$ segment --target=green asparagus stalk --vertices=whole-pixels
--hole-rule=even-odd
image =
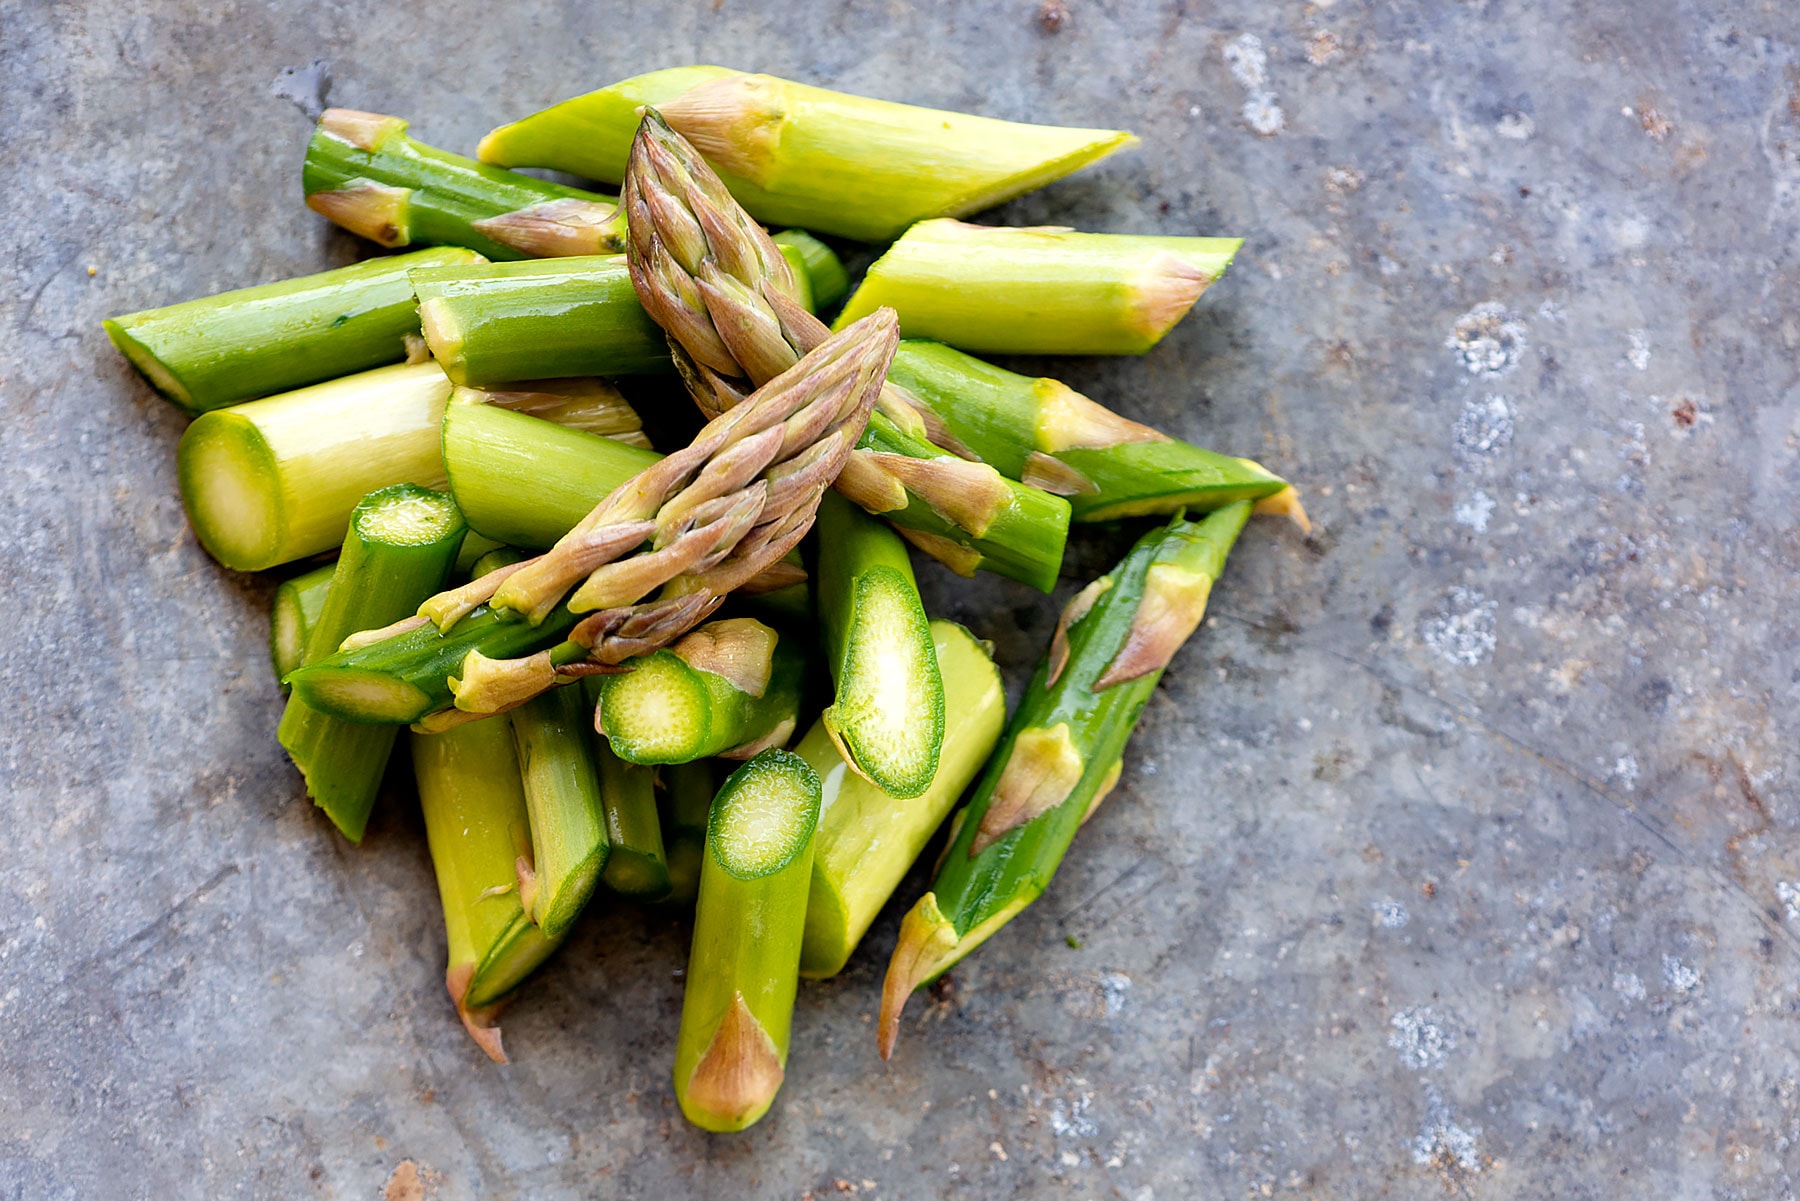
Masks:
[[[671,884],[667,903],[690,907],[697,898],[708,817],[715,791],[713,766],[711,760],[697,760],[689,763],[669,765],[659,770],[662,787],[659,803],[663,838]]]
[[[434,363],[385,367],[202,415],[185,431],[177,453],[178,481],[189,519],[202,545],[225,566],[242,571],[262,570],[332,549],[343,540],[352,510],[366,494],[399,482],[440,489],[445,481],[438,447],[441,418],[451,385]]]
[[[520,382],[489,389],[457,388],[452,396],[463,400],[484,403],[549,421],[561,427],[597,435],[647,450],[650,445],[637,412],[616,388],[596,378],[578,377]]]
[[[826,334],[825,326],[794,302],[792,273],[765,234],[735,202],[706,162],[653,111],[646,114],[633,149],[623,200],[632,225],[629,258],[634,283],[646,309],[683,350],[684,375],[704,412],[729,410],[747,383],[758,383],[788,368]],[[1054,582],[1063,552],[1069,509],[1059,497],[1007,480],[992,467],[947,453],[925,439],[925,420],[896,390],[886,387],[857,450],[838,479],[839,492],[897,526],[915,545],[966,576],[984,567],[1048,591]]]
[[[426,242],[466,247],[494,260],[601,254],[622,250],[622,220],[614,199],[487,165],[422,144],[406,134],[409,122],[393,116],[331,108],[322,114],[307,148],[302,182],[308,207],[350,231],[390,248]]]
[[[615,754],[607,739],[593,735],[593,748],[598,767],[606,828],[611,850],[602,880],[613,893],[645,901],[657,901],[668,897],[672,884],[654,792],[655,769],[626,762]],[[582,684],[586,710],[592,712],[597,701],[596,678],[591,677]]]
[[[903,336],[941,341],[975,353],[1140,354],[1150,349],[1185,315],[1207,286],[1224,272],[1241,245],[1242,239],[1094,234],[1059,228],[1005,228],[974,225],[952,220],[932,220],[913,227],[873,264],[837,319],[847,323],[883,304],[900,313]]]
[[[303,663],[309,632],[315,625],[329,590],[335,564],[328,563],[280,583],[273,596],[270,614],[270,654],[275,676],[278,681]]]
[[[679,764],[711,756],[746,760],[769,746],[784,746],[796,728],[805,657],[798,640],[751,618],[729,618],[702,625],[665,649],[628,662],[629,673],[596,678],[595,729],[606,735],[612,750],[624,761],[639,764]]]
[[[153,386],[190,416],[258,397],[279,393],[409,358],[408,338],[418,335],[419,325],[409,274],[413,268],[478,263],[482,257],[469,250],[447,247],[401,256],[375,259],[325,272],[115,317],[102,323],[113,344]]]
[[[560,939],[587,903],[608,860],[609,847],[599,777],[590,742],[588,711],[577,685],[552,689],[511,712],[511,723],[530,821],[531,857],[519,862],[519,899],[527,915],[551,939]]]
[[[491,132],[479,146],[482,160],[512,166],[549,167],[612,183],[622,180],[640,106],[654,106],[717,167],[736,198],[759,220],[868,241],[889,241],[916,220],[977,212],[1063,177],[1137,140],[1126,132],[1022,124],[848,95],[772,77],[701,66],[651,72],[571,100]]]
[[[529,919],[519,898],[517,861],[531,853],[528,811],[510,727],[505,720],[484,720],[430,736],[414,733],[410,741],[419,798],[444,914],[448,952],[446,987],[467,1031],[494,1062],[507,1062],[495,1018],[503,1001],[559,944]]]
[[[486,552],[473,562],[469,574],[473,579],[519,564],[527,558],[526,554],[516,548],[502,545]]]
[[[882,1058],[890,1056],[907,996],[966,956],[1044,891],[1083,818],[1117,783],[1126,742],[1166,665],[1204,616],[1206,599],[1251,508],[1240,501],[1195,523],[1178,516],[1169,525],[1144,535],[1115,570],[1084,588],[1065,608],[1049,652],[1034,675],[958,826],[932,888],[905,917],[884,985],[878,1040]]]
[[[801,302],[815,314],[840,302],[849,291],[849,276],[839,256],[828,246],[805,230],[791,228],[772,234],[772,240],[788,260],[794,271],[797,282],[803,284],[810,295]]]
[[[726,782],[711,807],[674,1068],[675,1095],[686,1118],[699,1127],[718,1132],[742,1130],[766,1114],[784,1078],[820,796],[820,781],[805,761],[788,752],[770,748],[739,768]]]
[[[901,803],[853,771],[838,750],[823,720],[815,724],[796,749],[822,781],[822,803],[807,908],[800,972],[803,977],[824,978],[839,972],[927,842],[992,752],[1005,722],[1005,697],[999,673],[982,644],[960,625],[937,619],[930,627],[944,684],[945,733],[936,773],[924,794]]]
[[[476,570],[478,563],[492,552],[508,549],[501,542],[486,537],[471,529],[465,536],[457,556],[456,565],[453,574],[458,577],[470,577],[485,573]]]
[[[1292,488],[1252,460],[1224,456],[1178,440],[1120,416],[1054,379],[1023,377],[938,343],[908,340],[901,344],[888,374],[940,420],[954,438],[1008,476],[1069,498],[1075,520],[1090,522],[1192,509],[1209,511],[1239,500],[1263,501]]]

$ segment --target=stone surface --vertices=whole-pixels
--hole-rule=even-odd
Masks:
[[[521,4],[0,2],[3,100],[0,570],[16,631],[0,669],[0,784],[9,839],[0,878],[0,1194],[10,1197],[1032,1197],[1793,1197],[1800,1154],[1800,781],[1796,500],[1800,498],[1800,48],[1790,6],[1772,2],[1337,4],[1006,4]],[[1118,793],[1082,835],[1050,894],[915,1008],[893,1064],[874,1059],[871,1023],[893,912],[840,980],[802,988],[788,1087],[772,1116],[745,1136],[707,1138],[683,1125],[667,1086],[685,938],[679,919],[604,905],[507,1015],[510,1068],[484,1063],[453,1020],[441,987],[441,928],[416,814],[390,804],[359,851],[327,832],[279,751],[263,638],[270,583],[218,570],[185,527],[171,469],[181,421],[109,350],[102,316],[342,263],[364,251],[298,205],[304,120],[272,85],[319,59],[336,103],[409,115],[424,139],[465,150],[491,125],[620,75],[690,61],[721,61],[853,90],[1011,117],[1133,127],[1144,146],[991,217],[1126,231],[1246,233],[1240,261],[1158,351],[1135,362],[1034,361],[1129,415],[1264,461],[1307,484],[1315,536],[1260,522],[1245,535],[1204,627],[1150,705]],[[1052,604],[1000,581],[972,587],[927,569],[929,600],[997,642],[1015,688],[1050,631]],[[1061,595],[1106,566],[1122,538],[1084,534]]]

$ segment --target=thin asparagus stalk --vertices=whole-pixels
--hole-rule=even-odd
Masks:
[[[844,760],[822,720],[814,725],[795,750],[819,775],[823,789],[800,966],[803,977],[824,978],[839,972],[914,861],[993,750],[1005,721],[1005,698],[1000,676],[984,646],[960,625],[936,619],[930,627],[944,683],[945,732],[937,769],[928,789],[915,799],[901,803],[853,771]]]
[[[452,395],[467,401],[477,401],[546,420],[564,428],[573,429],[648,450],[650,445],[637,412],[616,388],[596,378],[578,377],[574,378],[518,382],[491,389],[459,388]]]
[[[892,306],[899,312],[905,337],[938,340],[975,353],[1140,354],[1150,349],[1185,315],[1208,285],[1224,272],[1242,243],[1242,239],[1094,234],[1059,228],[1006,228],[974,225],[952,220],[932,220],[913,227],[873,264],[837,319],[846,323],[879,306]]]
[[[476,571],[476,564],[491,552],[506,549],[503,543],[486,537],[471,529],[465,536],[457,557],[456,565],[453,574],[459,577],[467,577],[484,573]]]
[[[611,850],[602,880],[613,893],[645,901],[659,901],[669,895],[672,884],[654,792],[655,769],[626,762],[613,751],[607,739],[593,736],[593,748],[599,771],[605,822]],[[592,711],[597,701],[596,677],[582,683],[586,711]]]
[[[356,506],[322,609],[307,638],[306,660],[324,658],[347,634],[401,618],[441,587],[451,569],[466,527],[449,496],[403,483],[372,493]],[[314,710],[298,698],[290,697],[278,729],[278,739],[302,774],[308,793],[350,842],[361,842],[396,735],[396,727],[353,724]]]
[[[790,228],[773,234],[771,239],[788,260],[795,273],[796,281],[805,284],[811,295],[803,302],[808,309],[816,313],[835,305],[844,298],[849,289],[849,276],[839,256],[827,245],[803,229]]]
[[[703,66],[651,72],[563,103],[489,133],[477,151],[484,161],[514,166],[549,167],[612,183],[622,180],[640,106],[655,106],[714,163],[738,200],[759,220],[868,241],[890,241],[909,225],[926,217],[972,214],[1054,181],[1137,141],[1128,132],[1022,124],[848,95],[772,77]]]
[[[184,433],[176,456],[180,491],[191,523],[202,545],[225,566],[242,571],[261,570],[332,549],[343,540],[352,510],[367,493],[401,482],[440,489],[445,481],[439,450],[439,428],[451,384],[433,363],[385,367],[202,415]]]
[[[804,760],[788,752],[770,748],[739,768],[724,784],[712,806],[702,867],[674,1070],[675,1093],[685,1116],[698,1127],[719,1132],[742,1130],[766,1114],[784,1078],[820,795],[820,780]]]
[[[309,633],[315,624],[329,590],[335,564],[329,563],[285,581],[278,586],[272,600],[270,616],[270,652],[275,678],[279,681],[303,663]]]
[[[794,303],[792,273],[760,227],[750,220],[695,150],[651,111],[646,114],[634,146],[623,200],[631,221],[630,259],[633,279],[646,309],[683,350],[684,376],[704,412],[729,410],[745,386],[787,369],[825,335],[825,326]],[[926,441],[924,418],[892,388],[885,388],[862,440],[836,485],[842,494],[897,526],[915,545],[966,576],[982,566],[1047,591],[1053,585],[1066,540],[1068,507],[1059,497],[1008,480],[987,464],[967,461]]]
[[[796,637],[783,637],[767,625],[750,618],[729,618],[702,625],[663,650],[627,662],[630,672],[596,678],[595,728],[606,736],[614,753],[627,762],[639,764],[679,764],[711,756],[746,760],[768,746],[784,746],[796,728],[805,656]]]
[[[926,792],[936,774],[945,730],[945,692],[928,623],[904,542],[893,531],[838,496],[822,499],[817,525],[819,609],[835,697],[820,720],[854,771],[894,798],[912,798]]]
[[[526,559],[525,553],[513,547],[502,545],[486,552],[473,562],[469,573],[472,578],[477,578],[522,562]]]
[[[941,421],[955,439],[1006,475],[1069,498],[1075,520],[1091,522],[1192,509],[1209,511],[1239,500],[1261,501],[1291,487],[1257,463],[1205,450],[1124,418],[1055,380],[1017,375],[939,343],[907,340],[899,346],[889,375]]]
[[[444,914],[448,952],[445,986],[470,1036],[495,1062],[507,1062],[495,1017],[503,1001],[559,944],[530,921],[519,899],[516,861],[531,854],[529,817],[511,731],[506,720],[484,720],[433,735],[412,734],[410,744],[420,803]]]
[[[426,242],[466,247],[494,260],[601,254],[622,249],[622,222],[615,199],[498,168],[428,146],[407,135],[408,122],[402,118],[344,109],[328,109],[321,116],[307,148],[302,179],[308,207],[350,231],[390,248]]]
[[[1083,818],[1117,782],[1125,743],[1171,657],[1198,626],[1213,583],[1252,506],[1240,501],[1195,523],[1178,516],[1169,525],[1146,534],[1113,571],[1081,590],[1065,609],[1049,652],[1035,674],[957,827],[932,888],[905,917],[884,985],[878,1040],[882,1058],[890,1056],[907,996],[966,956],[1044,891]]]
[[[111,318],[102,324],[114,345],[155,388],[191,416],[409,358],[408,338],[418,334],[419,323],[408,273],[414,268],[479,263],[482,256],[465,249],[446,247],[400,256],[375,259],[320,273]]]
[[[697,897],[709,813],[715,790],[713,766],[711,760],[697,760],[689,763],[668,765],[658,772],[662,786],[659,802],[663,838],[672,890],[666,900],[671,905],[690,906]]]
[[[588,711],[578,686],[565,686],[550,690],[511,712],[511,724],[530,821],[531,857],[519,862],[519,893],[525,912],[548,938],[558,939],[566,932],[592,895],[610,851],[599,777],[590,742]]]

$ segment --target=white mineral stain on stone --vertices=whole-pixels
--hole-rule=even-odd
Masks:
[[[1131,978],[1125,973],[1114,971],[1103,972],[1099,980],[1106,1017],[1114,1017],[1121,1013],[1125,1007],[1127,994],[1133,985]]]
[[[1398,1053],[1403,1064],[1414,1071],[1423,1071],[1440,1066],[1448,1052],[1456,1048],[1454,1036],[1438,1023],[1438,1017],[1430,1006],[1415,1006],[1394,1013],[1389,1021],[1392,1029],[1387,1044]]]
[[[1049,1123],[1053,1133],[1059,1137],[1087,1138],[1098,1134],[1098,1127],[1088,1115],[1094,1096],[1092,1092],[1082,1092],[1070,1099],[1053,1098],[1050,1109]]]
[[[1629,331],[1629,349],[1627,357],[1632,367],[1639,371],[1647,370],[1651,357],[1651,345],[1648,330],[1639,328]]]
[[[1501,137],[1509,140],[1520,141],[1528,140],[1535,131],[1535,122],[1528,114],[1518,113],[1509,113],[1502,116],[1496,124],[1495,131]]]
[[[1490,517],[1495,507],[1495,502],[1487,493],[1478,489],[1468,497],[1456,504],[1453,513],[1454,519],[1459,524],[1470,528],[1479,534],[1487,531]]]
[[[1454,429],[1455,449],[1465,459],[1490,457],[1509,446],[1515,434],[1515,415],[1511,400],[1496,393],[1469,399],[1458,418]]]
[[[1380,926],[1390,929],[1397,929],[1406,926],[1411,918],[1403,903],[1393,899],[1384,899],[1372,904],[1371,908],[1374,912],[1374,919]]]
[[[1700,987],[1703,977],[1700,970],[1684,963],[1677,957],[1665,954],[1662,959],[1662,970],[1665,983],[1671,990],[1683,994],[1691,993]]]
[[[1267,137],[1277,134],[1285,127],[1285,116],[1274,93],[1267,88],[1267,56],[1260,38],[1246,31],[1225,46],[1222,53],[1235,79],[1248,92],[1242,112],[1245,122],[1256,133]]]
[[[1454,1167],[1470,1174],[1481,1171],[1478,1147],[1481,1127],[1465,1128],[1457,1122],[1449,1108],[1435,1090],[1427,1090],[1427,1117],[1423,1128],[1411,1147],[1413,1161],[1420,1166]]]
[[[1612,773],[1614,778],[1628,791],[1632,791],[1639,776],[1639,766],[1634,756],[1627,754],[1617,759]]]
[[[1419,625],[1419,634],[1424,643],[1443,658],[1457,666],[1477,667],[1492,654],[1497,644],[1496,627],[1497,605],[1475,589],[1458,586],[1451,589],[1435,611],[1423,617]]]
[[[1501,303],[1490,301],[1477,305],[1458,319],[1445,343],[1469,373],[1479,378],[1495,378],[1514,370],[1526,346],[1526,326]]]
[[[1789,922],[1800,923],[1800,883],[1781,881],[1776,883],[1776,893],[1785,910],[1786,918]]]
[[[1642,1000],[1646,995],[1646,989],[1642,980],[1635,972],[1615,972],[1612,982],[1613,990],[1628,1001]]]

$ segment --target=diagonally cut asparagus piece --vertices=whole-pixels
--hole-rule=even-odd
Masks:
[[[689,906],[696,901],[709,813],[715,791],[713,760],[698,760],[661,768],[658,774],[662,788],[658,801],[671,888],[667,901],[672,905]]]
[[[531,853],[529,860],[520,859],[519,882],[521,902],[530,920],[550,939],[561,938],[587,903],[607,862],[610,846],[606,831],[599,778],[590,743],[588,712],[578,685],[555,688],[511,712],[510,719],[530,821]]]
[[[335,564],[328,563],[283,582],[277,587],[271,602],[270,621],[270,644],[271,662],[277,682],[304,662],[308,634],[315,624],[329,592]]]
[[[672,883],[654,792],[655,769],[626,762],[615,754],[608,740],[590,729],[589,733],[599,769],[604,818],[613,850],[602,880],[613,893],[644,901],[658,901],[668,896]],[[598,677],[582,681],[585,714],[594,713],[598,700]]]

